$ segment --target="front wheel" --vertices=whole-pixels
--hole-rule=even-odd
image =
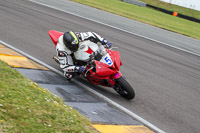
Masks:
[[[125,77],[120,77],[120,78],[115,80],[115,84],[116,83],[113,87],[116,92],[126,99],[129,100],[133,99],[135,97],[135,93],[133,88],[131,86],[126,80],[126,79],[123,78]]]

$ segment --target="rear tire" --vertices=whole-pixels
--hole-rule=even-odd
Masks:
[[[115,80],[115,84],[116,83],[113,87],[116,92],[123,97],[128,100],[130,100],[134,98],[135,97],[135,93],[133,88],[131,86],[126,80],[124,77],[120,77],[120,78]]]

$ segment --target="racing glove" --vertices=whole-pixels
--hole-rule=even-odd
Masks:
[[[86,67],[85,66],[81,66],[78,71],[79,73],[83,73],[85,71]]]
[[[107,48],[111,48],[112,44],[108,42],[107,44],[106,42],[106,46]]]
[[[109,48],[111,48],[112,44],[106,40],[104,39],[103,38],[102,43],[104,46],[104,47]]]

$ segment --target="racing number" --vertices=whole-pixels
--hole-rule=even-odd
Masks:
[[[104,58],[105,60],[108,64],[109,65],[113,64],[112,63],[112,61],[107,57]]]

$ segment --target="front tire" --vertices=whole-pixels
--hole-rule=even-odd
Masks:
[[[116,83],[113,87],[116,92],[123,97],[128,100],[130,100],[134,98],[135,97],[135,93],[133,88],[131,86],[126,80],[124,77],[120,77],[120,78],[115,80],[115,84]]]

